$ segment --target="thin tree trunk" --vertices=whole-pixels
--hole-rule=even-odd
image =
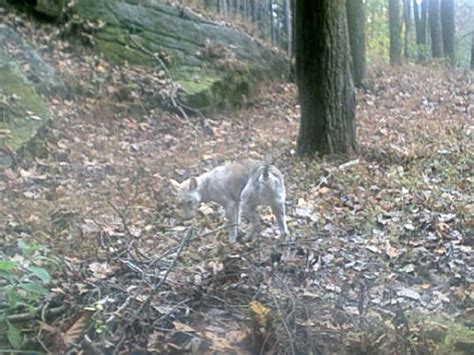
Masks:
[[[271,42],[273,46],[275,42],[274,24],[273,13],[273,0],[269,0],[268,3],[268,9],[270,25],[270,30]]]
[[[429,12],[430,30],[431,36],[432,54],[433,58],[439,58],[443,57],[443,46],[441,26],[440,13],[440,0],[429,0]]]
[[[410,47],[411,25],[411,0],[404,0],[404,23],[405,27],[404,36],[404,54],[406,59],[408,60],[410,56]]]
[[[451,66],[455,66],[455,25],[454,18],[455,20],[454,11],[454,0],[441,0],[441,19],[442,35],[444,52]]]
[[[292,46],[292,52],[291,54],[294,58],[296,54],[296,29],[295,31],[296,25],[296,14],[295,1],[297,0],[290,0],[291,16],[291,20],[292,36],[291,40]]]
[[[390,65],[401,65],[401,53],[400,24],[400,0],[389,0],[389,21],[390,43]]]
[[[264,37],[265,39],[267,35],[266,30],[267,25],[266,22],[266,5],[259,1],[257,1],[257,20],[258,26],[261,31],[263,39]]]
[[[293,49],[293,29],[292,25],[293,25],[292,13],[291,4],[291,0],[285,0],[284,2],[285,24],[287,40],[287,51],[289,55],[292,55]]]
[[[470,69],[473,70],[474,70],[474,33],[472,33],[471,36],[471,56]]]
[[[413,4],[415,24],[416,35],[417,53],[417,59],[418,63],[426,61],[427,47],[427,39],[426,32],[427,34],[426,17],[426,0],[422,1],[419,5],[416,0],[413,0]]]
[[[227,18],[227,0],[220,0],[219,2],[219,6],[220,14],[225,18]]]
[[[318,152],[322,154],[347,153],[355,151],[355,97],[350,65],[351,61],[345,7],[345,0],[299,0],[295,2],[296,10],[296,43],[296,64],[297,80],[301,110],[301,120],[297,145],[299,155],[312,155]]]
[[[365,7],[363,0],[346,0],[347,17],[349,37],[352,59],[352,70],[354,82],[357,87],[362,87],[365,78],[366,66],[365,33]]]
[[[257,22],[256,7],[256,3],[255,5],[256,0],[249,0],[249,6],[250,18],[252,23],[256,23]]]
[[[240,1],[238,0],[234,0],[234,17],[238,17],[236,16],[240,15]]]

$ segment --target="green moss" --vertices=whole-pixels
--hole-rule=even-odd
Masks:
[[[418,322],[421,330],[421,334],[424,339],[433,343],[436,348],[436,354],[452,354],[457,355],[466,354],[470,354],[474,353],[474,330],[469,328],[458,322],[438,316],[423,316],[419,315],[412,318],[417,324]]]
[[[248,79],[245,75],[235,72],[231,72],[225,73],[211,69],[199,69],[183,66],[176,69],[173,73],[175,80],[179,83],[186,93],[182,99],[187,105],[200,110],[204,110],[208,111],[213,109],[237,105],[242,102],[243,96],[248,96],[250,89],[250,84]]]
[[[7,130],[11,133],[5,138],[3,143],[15,151],[20,148],[34,136],[38,128],[48,120],[49,116],[45,107],[42,101],[31,84],[25,79],[17,67],[7,64],[0,67],[0,93],[11,98],[18,98],[10,100],[11,104],[8,106],[0,106],[0,130]],[[40,120],[31,118],[31,116],[38,116]]]

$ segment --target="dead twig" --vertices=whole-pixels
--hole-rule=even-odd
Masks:
[[[286,320],[286,316],[283,313],[275,296],[271,291],[270,294],[277,309],[280,316],[281,317],[283,326],[287,333],[289,338],[291,354],[294,355],[296,354],[295,343],[293,335],[290,329]]]
[[[45,311],[42,311],[44,307],[40,307],[36,308],[35,312],[31,313],[30,312],[26,313],[16,314],[8,316],[7,319],[10,322],[20,322],[32,320],[39,316],[41,313],[41,318],[45,318],[61,314],[66,310],[66,306],[63,305],[58,307],[49,309]]]
[[[152,288],[149,295],[143,304],[139,308],[134,315],[138,316],[144,308],[149,306],[156,292],[166,280],[169,274],[175,265],[180,255],[184,248],[191,239],[194,233],[194,229],[192,225],[188,230],[185,237],[183,239],[171,264],[166,271],[164,275]]]

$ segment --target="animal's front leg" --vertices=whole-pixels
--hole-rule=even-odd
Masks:
[[[280,234],[284,237],[286,237],[289,233],[286,222],[286,220],[285,205],[283,201],[280,201],[272,205],[272,210],[277,220],[278,225],[280,232]]]
[[[254,206],[250,206],[249,204],[242,203],[242,213],[244,217],[248,220],[250,225],[248,230],[245,235],[244,240],[245,241],[249,240],[250,238],[254,236],[257,231],[258,233],[259,227],[259,218],[257,214],[256,209]]]
[[[239,211],[239,207],[237,202],[231,201],[233,202],[229,202],[225,208],[226,212],[226,215],[230,225],[229,228],[229,242],[231,243],[235,243],[237,238],[238,233]]]

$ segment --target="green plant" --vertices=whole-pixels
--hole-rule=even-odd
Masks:
[[[49,273],[45,268],[38,266],[44,264],[46,251],[44,247],[36,244],[28,244],[21,240],[18,240],[18,247],[21,253],[13,258],[4,258],[0,259],[0,344],[5,337],[13,348],[17,349],[21,348],[23,337],[21,330],[14,323],[11,316],[20,312],[24,313],[27,312],[34,313],[39,299],[43,298],[49,291],[48,286],[51,280]]]

